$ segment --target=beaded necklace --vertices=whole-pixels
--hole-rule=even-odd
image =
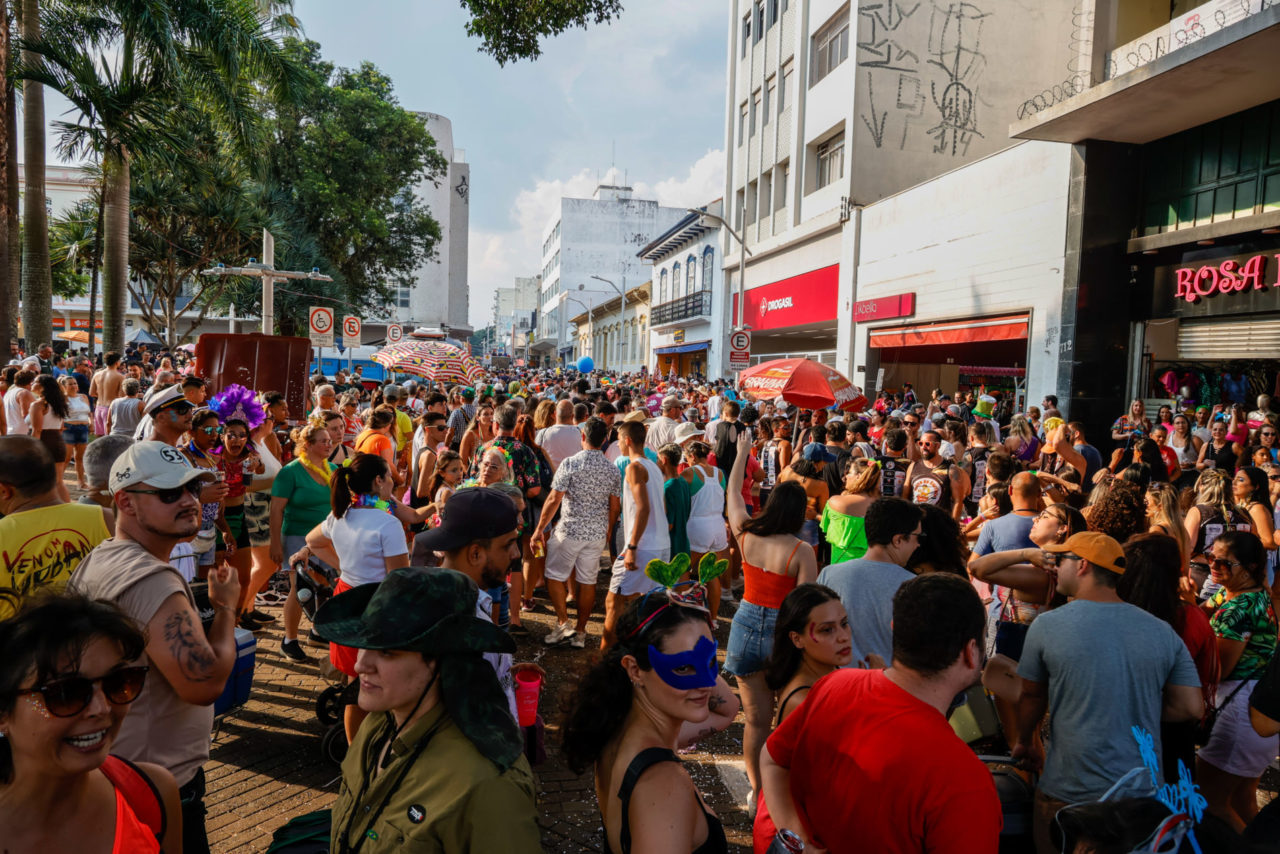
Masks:
[[[306,453],[304,452],[299,454],[297,458],[302,466],[322,481],[326,485],[330,485],[331,481],[331,472],[327,467],[327,462],[324,468],[318,467],[311,463]]]
[[[392,502],[376,496],[368,494],[357,494],[354,498],[352,506],[358,508],[369,508],[382,510],[390,514],[394,514],[394,506]]]

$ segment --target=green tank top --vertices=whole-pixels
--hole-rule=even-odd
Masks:
[[[865,521],[863,517],[845,515],[834,510],[828,505],[823,509],[820,525],[831,548],[831,563],[833,564],[863,557],[868,547],[865,530]]]

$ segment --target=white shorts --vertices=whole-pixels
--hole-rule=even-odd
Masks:
[[[1256,682],[1252,680],[1221,708],[1208,743],[1197,752],[1198,758],[1227,773],[1246,778],[1259,777],[1277,754],[1278,736],[1262,737],[1254,731],[1250,722],[1248,700]],[[1238,685],[1239,681],[1222,681],[1217,688],[1217,701],[1222,704]]]
[[[545,578],[561,582],[566,582],[572,573],[580,584],[595,585],[598,575],[600,558],[608,541],[604,539],[592,541],[574,539],[563,536],[557,528],[548,539],[545,569]]]
[[[670,559],[670,549],[654,550],[639,548],[636,554],[637,569],[629,572],[624,565],[624,553],[620,554],[612,566],[609,588],[610,593],[631,596],[642,594],[661,586],[645,574],[644,569],[650,560],[657,559],[665,561]]]

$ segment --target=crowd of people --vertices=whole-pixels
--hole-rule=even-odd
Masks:
[[[1111,427],[1115,449],[1099,450],[1051,396],[1021,410],[1009,395],[881,393],[864,413],[800,409],[782,400],[753,400],[729,385],[641,375],[493,374],[472,385],[314,378],[301,412],[276,390],[212,386],[183,353],[106,353],[99,364],[39,350],[0,373],[4,401],[0,461],[0,834],[7,850],[208,851],[203,787],[214,710],[237,657],[237,633],[283,623],[282,655],[306,663],[325,644],[327,665],[359,690],[342,715],[348,746],[336,805],[322,822],[332,851],[539,851],[531,730],[519,722],[518,682],[541,672],[530,651],[540,646],[585,650],[559,747],[572,769],[593,771],[605,851],[728,851],[724,826],[681,764],[678,751],[740,720],[755,851],[995,851],[1016,829],[980,753],[1005,752],[1034,786],[1029,819],[1035,851],[1136,851],[1166,824],[1182,835],[1194,818],[1202,851],[1280,843],[1279,818],[1257,806],[1259,779],[1280,750],[1280,667],[1275,656],[1280,467],[1271,401],[1146,416],[1140,401]],[[298,574],[332,579],[331,597],[306,621]],[[948,719],[989,707],[996,724],[971,746]],[[1111,789],[1137,767],[1153,769],[1140,795],[1116,799]],[[600,572],[608,574],[599,642],[590,638]],[[538,610],[555,615],[550,632],[524,623]],[[1156,797],[1167,783],[1190,801]],[[82,494],[71,502],[69,466]]]

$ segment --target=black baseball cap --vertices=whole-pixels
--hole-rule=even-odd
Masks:
[[[441,524],[418,535],[417,540],[423,547],[436,551],[448,552],[457,550],[477,540],[488,539],[508,534],[519,527],[519,514],[512,499],[497,490],[485,487],[462,489],[454,494],[444,504]]]

